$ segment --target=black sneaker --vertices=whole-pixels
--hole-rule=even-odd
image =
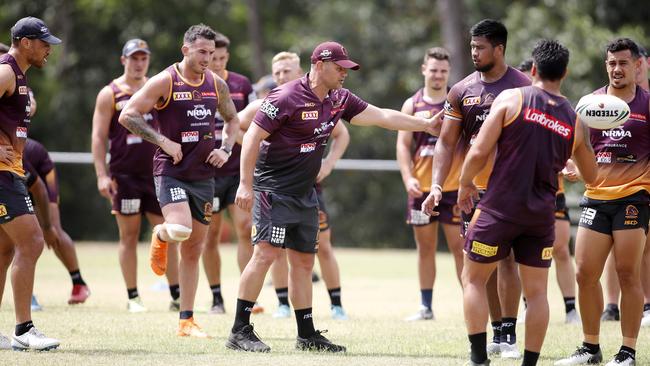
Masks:
[[[339,345],[334,344],[321,334],[327,333],[327,330],[322,331],[318,330],[314,334],[309,337],[305,338],[297,337],[296,348],[300,350],[307,350],[324,351],[336,353],[339,352],[346,352],[346,347]]]
[[[245,326],[237,332],[231,332],[231,333],[226,343],[226,347],[234,350],[254,352],[270,352],[270,347],[261,341],[253,328],[252,324]]]
[[[613,307],[607,306],[601,316],[601,321],[619,321],[620,319],[620,311],[617,307]]]
[[[600,348],[595,354],[590,352],[588,348],[584,346],[579,346],[576,350],[572,355],[567,358],[559,360],[554,363],[555,366],[567,366],[589,364],[600,364],[603,358]]]
[[[609,362],[606,366],[634,366],[635,364],[635,358],[633,354],[627,351],[623,350],[620,350],[615,356],[613,360]]]

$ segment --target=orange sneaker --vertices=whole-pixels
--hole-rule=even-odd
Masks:
[[[150,249],[150,264],[151,268],[156,275],[161,276],[165,274],[167,267],[167,253],[168,243],[163,241],[159,239],[157,235],[156,230],[153,231]]]
[[[264,312],[264,307],[260,305],[260,304],[256,302],[251,310],[251,313],[254,314],[260,314]]]
[[[193,317],[188,319],[181,319],[179,322],[179,327],[177,333],[178,336],[185,337],[210,338],[213,338],[210,336],[201,330],[201,329],[194,321]]]

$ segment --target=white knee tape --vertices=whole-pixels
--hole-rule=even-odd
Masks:
[[[167,233],[169,237],[172,241],[181,242],[187,240],[190,236],[192,232],[192,229],[179,224],[175,224],[165,223],[165,228]]]

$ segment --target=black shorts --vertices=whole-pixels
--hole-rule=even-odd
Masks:
[[[580,205],[583,209],[580,217],[579,226],[601,233],[611,236],[613,231],[643,228],[646,234],[648,233],[649,224],[650,210],[648,203],[644,198],[647,198],[647,193],[641,191],[641,194],[636,194],[629,197],[612,201],[598,201],[583,197]]]
[[[267,242],[276,247],[288,248],[305,253],[316,253],[318,248],[319,219],[318,214],[319,209],[317,195],[315,189],[311,190],[303,196],[294,196],[271,192],[255,191],[254,196],[252,231],[251,235],[253,244],[261,242]]]
[[[0,224],[8,223],[15,218],[27,214],[34,214],[34,208],[28,192],[25,179],[12,172],[6,171],[0,171]]]
[[[212,206],[213,212],[220,212],[228,207],[229,205],[234,204],[239,182],[239,175],[232,175],[234,176],[214,177],[215,188]]]
[[[212,215],[212,201],[214,194],[214,178],[196,181],[184,181],[168,176],[154,176],[156,194],[161,208],[170,203],[184,202],[188,202],[191,212],[192,217],[203,224],[208,225]]]
[[[141,176],[126,174],[117,174],[112,174],[112,180],[117,184],[117,189],[112,198],[112,214],[131,215],[141,214],[147,212],[158,215],[162,215],[161,211],[154,188],[154,183],[151,176]]]
[[[561,220],[570,221],[569,211],[567,206],[566,203],[566,198],[564,193],[560,193],[556,195],[556,200],[555,219],[557,220]]]
[[[319,207],[318,213],[319,227],[319,231],[322,232],[330,229],[329,218],[329,214],[328,214],[322,190],[318,191],[317,189],[317,199]]]

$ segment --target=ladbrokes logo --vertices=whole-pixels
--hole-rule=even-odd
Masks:
[[[498,251],[498,246],[491,246],[487,244],[479,242],[474,240],[472,243],[471,252],[478,254],[484,257],[492,257],[496,255]]]
[[[319,112],[316,110],[312,111],[303,111],[301,116],[302,120],[317,120],[319,115]]]
[[[174,101],[181,101],[192,100],[192,93],[190,92],[174,92],[172,96]]]
[[[572,132],[572,128],[568,125],[552,116],[535,109],[526,109],[524,113],[524,120],[530,122],[536,123],[545,128],[561,136],[566,139],[571,138]]]
[[[202,120],[209,116],[212,116],[212,111],[208,109],[205,108],[205,105],[194,105],[194,109],[193,110],[189,110],[187,111],[187,115],[188,117],[192,117],[198,120]]]
[[[182,143],[194,142],[198,142],[199,140],[199,132],[197,131],[184,131],[182,132],[181,133],[181,139]]]

